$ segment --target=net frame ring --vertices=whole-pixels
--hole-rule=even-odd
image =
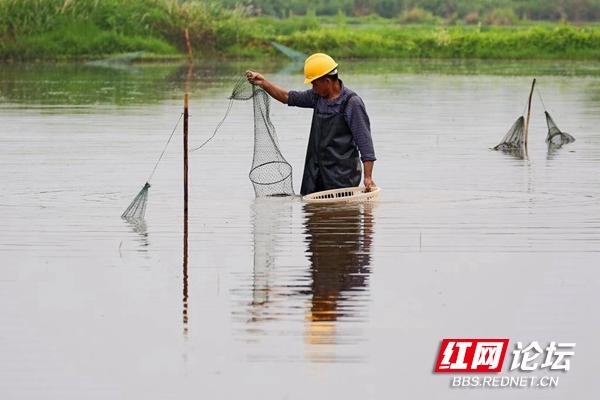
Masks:
[[[288,162],[284,161],[270,161],[255,166],[250,170],[249,174],[249,178],[252,183],[258,185],[273,185],[284,181],[292,176],[292,167]],[[277,171],[279,173],[279,177],[275,180],[267,181],[263,179],[261,180],[259,175],[263,175],[262,171],[266,169],[264,168],[269,168],[273,167],[277,168],[281,168],[282,166],[288,171],[282,175],[281,170]]]
[[[346,188],[332,189],[313,193],[303,196],[302,200],[307,203],[318,204],[349,203],[370,202],[379,200],[381,189],[377,187],[372,188],[370,192],[365,192],[363,187],[348,187]]]

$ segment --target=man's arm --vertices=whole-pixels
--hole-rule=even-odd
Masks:
[[[270,96],[284,104],[288,104],[288,90],[285,89],[267,80],[259,73],[252,71],[246,71],[246,77],[250,83],[257,85],[266,91]]]
[[[372,178],[373,167],[374,165],[374,161],[363,161],[364,177],[364,181],[365,191],[368,192],[374,187],[376,187],[376,185]]]
[[[356,144],[359,149],[363,166],[363,181],[366,191],[369,192],[376,185],[372,177],[374,162],[376,158],[371,136],[370,123],[363,101],[360,97],[356,96],[350,99],[346,108],[346,121],[352,132]]]

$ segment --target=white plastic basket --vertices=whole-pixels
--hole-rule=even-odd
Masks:
[[[378,187],[372,188],[370,192],[365,192],[363,187],[350,187],[346,188],[335,189],[317,192],[306,195],[302,197],[303,201],[310,203],[318,203],[322,204],[329,203],[347,203],[364,202],[375,201],[379,198],[380,190]]]

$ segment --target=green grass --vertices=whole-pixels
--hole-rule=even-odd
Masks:
[[[457,25],[401,25],[398,19],[387,19],[373,16],[363,17],[321,17],[309,16],[278,19],[267,17],[246,18],[237,12],[225,10],[217,5],[199,1],[180,2],[172,0],[0,0],[0,60],[65,59],[98,58],[112,54],[143,50],[157,57],[184,54],[183,30],[188,27],[195,56],[205,58],[219,56],[223,57],[252,58],[279,57],[278,53],[268,45],[268,41],[275,40],[305,53],[324,51],[339,57],[368,59],[381,58],[498,59],[561,59],[600,60],[600,27],[589,25],[581,27],[563,24],[521,22],[514,26],[500,27]]]
[[[471,27],[411,27],[407,28],[387,26],[356,30],[341,28],[318,29],[277,36],[277,40],[288,46],[308,53],[319,50],[334,53],[339,57],[362,58],[441,58],[514,59],[600,59],[600,29],[590,27],[582,28],[565,25],[533,26],[504,28],[478,29]]]
[[[0,59],[50,59],[73,58],[96,58],[110,54],[141,50],[160,55],[179,53],[184,49],[183,30],[189,27],[192,41],[198,50],[214,51],[218,48],[233,45],[232,41],[239,41],[239,36],[233,36],[239,17],[236,13],[226,11],[216,6],[197,1],[182,2],[170,0],[0,0]]]
[[[0,46],[0,52],[4,58],[19,59],[41,59],[74,58],[81,56],[103,55],[144,50],[154,54],[176,54],[178,49],[160,38],[146,37],[139,35],[129,35],[112,31],[104,31],[94,25],[84,25],[75,23],[63,26],[60,30],[55,30],[45,33],[34,33],[22,36],[18,41],[4,41]]]

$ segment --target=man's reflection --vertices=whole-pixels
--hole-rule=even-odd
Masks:
[[[371,204],[329,206],[308,204],[304,206],[306,218],[305,223],[307,238],[307,252],[310,263],[311,289],[312,298],[307,317],[309,324],[307,331],[307,341],[314,344],[335,342],[335,321],[342,317],[360,317],[359,292],[366,290],[370,271],[370,250],[372,241],[373,223]]]
[[[302,205],[304,230],[305,252],[309,262],[308,270],[298,271],[293,265],[281,266],[281,257],[294,257],[293,246],[295,235],[293,212],[295,203],[289,199],[258,199],[254,205],[254,264],[249,312],[246,316],[246,322],[252,324],[245,327],[253,334],[264,333],[265,322],[286,319],[286,323],[293,323],[300,300],[306,321],[305,339],[308,344],[339,343],[340,338],[347,340],[349,336],[343,337],[344,332],[335,332],[340,319],[346,319],[349,323],[343,327],[352,329],[351,324],[364,318],[370,269],[373,229],[372,204],[326,206]],[[331,360],[330,356],[323,346],[318,346],[313,354],[309,354],[310,359]],[[306,298],[309,302],[308,306],[303,302]]]

